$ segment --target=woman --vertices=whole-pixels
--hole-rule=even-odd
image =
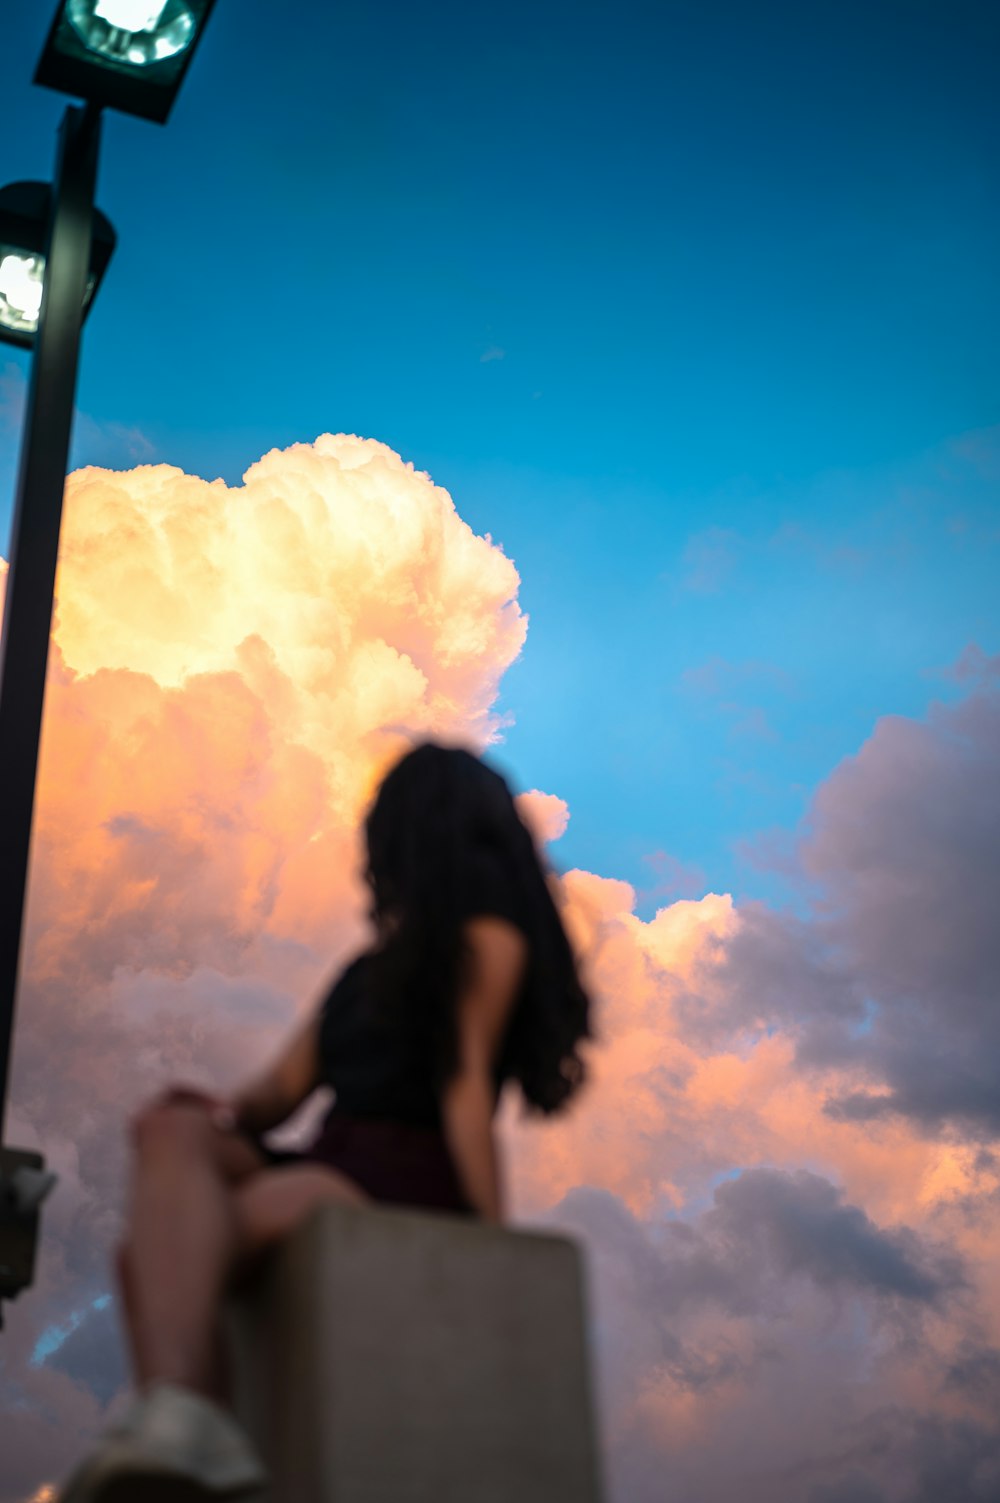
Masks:
[[[140,1402],[72,1482],[64,1500],[185,1499],[246,1495],[264,1478],[246,1439],[226,1414],[227,1384],[216,1317],[224,1290],[262,1253],[325,1203],[397,1203],[464,1214],[502,1225],[506,1207],[492,1124],[502,1084],[517,1080],[527,1112],[553,1113],[566,1106],[586,1076],[577,1045],[592,1034],[587,999],[537,851],[503,778],[468,751],[427,742],[410,752],[386,775],[365,823],[374,943],[342,971],[323,1002],[293,1035],[269,1069],[227,1100],[179,1085],[141,1112],[134,1125],[134,1171],[130,1223],[117,1262]],[[301,1153],[277,1153],[261,1141],[323,1083],[334,1087],[335,1101],[314,1141]]]

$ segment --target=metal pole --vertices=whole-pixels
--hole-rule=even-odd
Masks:
[[[63,498],[73,414],[82,313],[89,266],[100,125],[98,108],[69,106],[62,121],[52,197],[42,301],[34,351],[14,512],[0,654],[0,1139],[2,1143],[22,931],[34,795]]]

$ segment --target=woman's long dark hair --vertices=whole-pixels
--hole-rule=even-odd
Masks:
[[[409,752],[386,774],[364,824],[369,859],[365,875],[374,896],[370,915],[386,939],[371,955],[368,994],[377,1014],[430,1046],[435,1085],[439,1090],[454,1073],[457,1062],[456,1001],[467,972],[468,954],[462,938],[463,896],[476,882],[477,861],[490,860],[515,897],[516,911],[523,916],[530,952],[523,985],[501,1056],[504,1075],[519,1081],[527,1112],[554,1113],[564,1106],[586,1079],[586,1067],[577,1050],[580,1040],[593,1037],[589,998],[581,983],[575,958],[550,890],[534,839],[520,818],[506,780],[468,750],[425,741]]]

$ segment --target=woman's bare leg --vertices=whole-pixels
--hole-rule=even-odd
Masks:
[[[222,1292],[238,1254],[240,1238],[233,1195],[235,1185],[261,1169],[264,1161],[248,1141],[218,1132],[202,1107],[171,1104],[151,1107],[138,1119],[135,1129],[136,1158],[132,1190],[130,1226],[119,1261],[137,1385],[142,1389],[155,1379],[168,1380],[225,1402],[226,1379],[221,1367],[217,1313]]]
[[[362,1205],[371,1201],[371,1197],[347,1176],[330,1167],[305,1163],[300,1165],[274,1169],[265,1169],[234,1188],[233,1197],[237,1221],[239,1249],[235,1271],[238,1275],[250,1268],[265,1250],[288,1236],[320,1205],[332,1203]]]

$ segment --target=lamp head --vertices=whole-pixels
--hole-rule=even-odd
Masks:
[[[50,184],[42,182],[19,182],[0,189],[0,341],[31,349],[35,343],[42,297],[51,196]],[[82,316],[89,311],[115,246],[115,231],[107,219],[96,207],[93,214],[90,264]]]
[[[104,107],[109,107],[161,123],[165,122],[215,0],[61,0],[35,75],[35,82]]]

